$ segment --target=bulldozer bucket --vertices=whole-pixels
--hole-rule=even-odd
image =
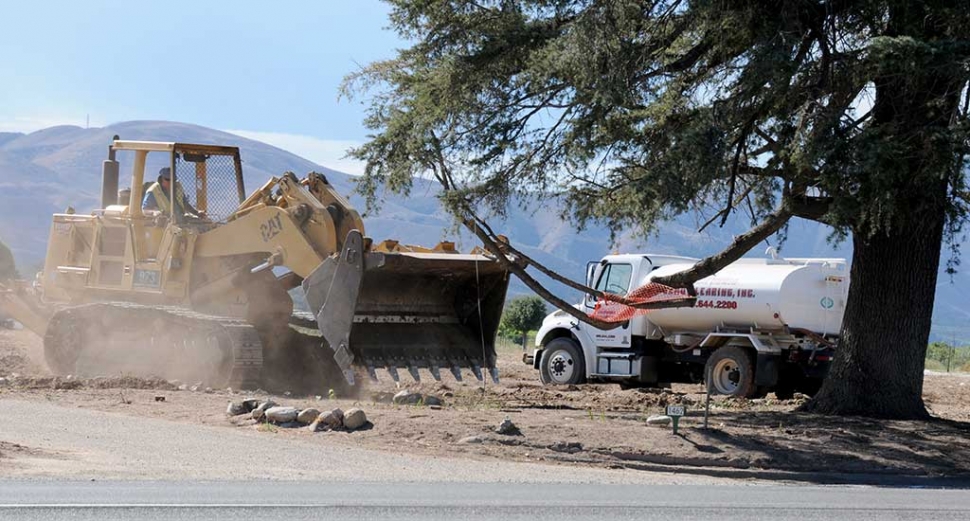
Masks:
[[[424,367],[437,380],[443,368],[461,380],[461,369],[470,369],[480,380],[484,369],[497,382],[495,339],[509,280],[507,271],[497,262],[485,256],[447,253],[392,253],[364,252],[361,234],[354,230],[349,233],[340,255],[328,258],[303,281],[303,288],[320,330],[348,382],[353,382],[353,366],[365,368],[372,379],[376,379],[376,368],[385,368],[394,380],[398,381],[398,369],[406,369],[415,380],[420,380],[419,369]]]

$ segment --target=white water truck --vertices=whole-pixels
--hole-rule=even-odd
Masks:
[[[587,382],[616,382],[629,387],[664,387],[672,383],[707,383],[712,393],[753,398],[773,391],[782,400],[798,392],[813,395],[818,389],[835,352],[849,286],[848,262],[844,259],[814,258],[781,258],[769,248],[770,259],[742,259],[695,283],[697,293],[695,307],[659,309],[636,315],[616,329],[603,330],[581,322],[560,309],[546,317],[537,335],[534,353],[524,355],[524,361],[538,370],[543,384],[577,384]],[[657,278],[691,268],[699,259],[667,255],[626,254],[609,256],[587,265],[587,285],[601,291],[622,295]],[[588,294],[576,308],[586,313],[592,313],[597,302]]]

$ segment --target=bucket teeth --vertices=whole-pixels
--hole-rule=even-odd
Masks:
[[[461,382],[462,380],[462,375],[460,367],[456,365],[451,365],[450,370],[456,381]]]
[[[417,367],[413,365],[409,365],[407,369],[415,382],[420,382],[420,375]]]
[[[388,365],[390,366],[387,366],[387,370],[391,377],[394,382],[399,382],[400,378],[396,367],[392,365]]]
[[[475,376],[478,381],[484,381],[482,373],[481,368],[478,364],[473,364],[472,366],[472,370]]]
[[[499,372],[497,368],[495,367],[490,367],[488,370],[490,375],[493,382],[493,383],[498,384],[499,382]]]
[[[429,369],[433,377],[436,381],[441,381],[440,371],[438,366],[436,365],[432,365]]]
[[[376,370],[374,366],[372,365],[368,365],[367,367],[367,371],[371,381],[375,382],[379,382],[379,379],[377,377]]]

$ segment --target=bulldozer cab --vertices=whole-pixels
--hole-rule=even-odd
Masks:
[[[195,235],[225,223],[246,197],[238,148],[225,146],[116,140],[109,147],[108,159],[103,162],[101,208],[88,215],[68,213],[54,215],[45,268],[44,299],[56,301],[102,300],[119,291],[141,293],[150,301],[177,302],[184,298],[188,284],[188,269],[181,269],[191,258]],[[129,152],[132,158],[130,186],[118,191],[121,165],[117,159],[117,152]],[[149,171],[149,163],[155,168],[160,164],[167,168],[170,180],[165,191],[159,181],[162,172]],[[142,208],[147,199],[155,199],[151,209]]]
[[[113,153],[117,151],[134,151],[130,194],[128,200],[118,200],[116,205],[127,205],[129,214],[135,217],[142,215],[142,204],[152,187],[163,177],[146,171],[147,157],[149,153],[163,152],[171,181],[166,190],[161,190],[168,204],[164,205],[168,218],[177,223],[187,222],[191,217],[201,217],[186,210],[193,209],[205,214],[206,219],[213,223],[224,223],[246,197],[239,152],[237,147],[209,145],[128,141],[115,140],[109,150],[109,159],[106,163],[105,178],[112,177],[107,163],[116,163]],[[110,193],[102,193],[103,207],[109,209]],[[119,166],[113,166],[116,172]]]

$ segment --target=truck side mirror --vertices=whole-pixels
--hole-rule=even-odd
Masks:
[[[586,287],[592,287],[594,280],[595,268],[598,262],[594,261],[588,261],[586,268]]]
[[[596,266],[600,263],[597,261],[588,261],[586,268],[586,287],[593,287]],[[595,306],[595,302],[592,296],[588,293],[584,295],[584,305],[591,308]]]

